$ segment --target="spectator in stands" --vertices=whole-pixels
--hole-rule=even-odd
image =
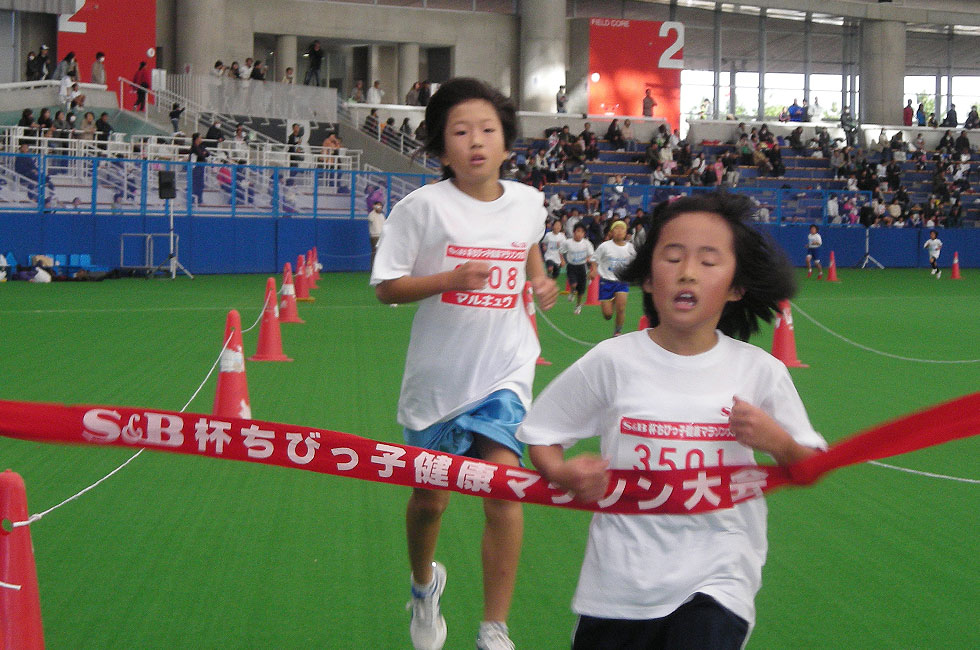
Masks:
[[[767,154],[767,148],[760,147],[752,151],[753,160],[753,164],[757,167],[759,176],[767,176],[772,175],[773,171],[772,165]]]
[[[812,117],[811,110],[806,99],[802,100],[801,108],[802,112],[801,117],[801,121],[806,122],[810,122]]]
[[[99,118],[95,123],[95,127],[97,134],[97,140],[101,143],[98,148],[105,150],[107,147],[107,143],[113,130],[108,120],[108,113],[102,112]]]
[[[903,124],[906,126],[912,126],[913,122],[914,114],[914,110],[912,106],[912,101],[910,98],[903,110]]]
[[[896,192],[901,184],[901,165],[897,160],[892,160],[886,167],[885,174],[885,178],[890,191]]]
[[[927,121],[927,126],[931,128],[936,128],[939,126],[934,112],[929,114]]]
[[[385,94],[385,91],[381,89],[381,84],[380,80],[375,80],[372,86],[367,91],[367,103],[372,104],[379,104],[383,103],[383,98]]]
[[[226,67],[221,60],[217,60],[209,73],[212,77],[219,78],[226,76],[227,72]]]
[[[556,94],[556,113],[567,113],[567,99],[566,86],[561,84]]]
[[[304,85],[321,86],[320,72],[324,55],[321,44],[319,40],[314,40],[308,48],[306,52],[306,57],[308,60],[308,68],[304,78]]]
[[[22,116],[17,125],[18,126],[26,129],[25,135],[38,136],[39,126],[34,116],[33,110],[29,108],[25,108],[22,112]]]
[[[400,138],[395,126],[395,117],[389,117],[386,121],[381,133],[380,139],[383,143],[393,147],[398,147]]]
[[[965,159],[969,159],[971,152],[971,145],[966,130],[962,130],[961,133],[956,139],[954,144],[955,152]]]
[[[266,70],[265,66],[261,60],[256,60],[252,68],[249,78],[252,80],[260,81],[264,81],[266,76]]]
[[[242,123],[237,123],[235,133],[231,140],[231,145],[230,156],[233,160],[248,159],[248,135]]]
[[[906,145],[902,131],[897,131],[890,140],[888,146],[890,153],[890,159],[893,160],[904,161],[905,159]]]
[[[645,152],[644,159],[650,169],[653,170],[660,164],[659,153],[660,155],[660,148],[656,141],[652,141],[648,146]]]
[[[619,126],[618,118],[614,118],[610,124],[605,135],[605,139],[609,142],[614,151],[625,151],[625,142],[621,128]]]
[[[590,187],[588,181],[583,179],[580,183],[580,186],[578,194],[578,200],[583,201],[586,215],[599,210],[599,198],[593,195]]]
[[[45,107],[40,110],[40,113],[37,122],[39,135],[43,137],[51,137],[51,134],[53,125],[53,121],[50,109]]]
[[[648,87],[642,100],[642,115],[645,117],[652,117],[654,113],[654,109],[658,104],[651,94],[653,92]]]
[[[356,80],[350,96],[349,101],[353,103],[364,103],[365,99],[363,85],[363,80]]]
[[[86,96],[80,92],[79,85],[73,76],[69,78],[72,79],[71,85],[68,91],[66,101],[66,110],[73,112],[75,108],[84,107],[85,105]]]
[[[715,163],[709,163],[705,165],[701,175],[700,181],[702,185],[712,187],[718,185],[721,179],[718,173],[718,168],[721,164],[714,164],[721,161],[716,157]]]
[[[916,152],[924,152],[926,149],[926,143],[922,133],[918,132],[913,142],[913,147]]]
[[[58,110],[55,115],[52,125],[53,133],[53,137],[61,139],[68,139],[71,134],[71,125],[67,118],[65,111],[61,110]]]
[[[924,105],[920,102],[915,114],[916,124],[921,127],[926,125],[926,115],[924,109]]]
[[[57,65],[52,76],[53,80],[61,80],[64,78],[73,74],[77,75],[77,60],[74,52],[68,52],[62,60]]]
[[[240,68],[240,78],[243,80],[250,80],[254,66],[254,59],[251,57],[246,57],[244,64]]]
[[[977,110],[977,106],[972,106],[965,123],[964,126],[965,129],[972,129],[977,128],[980,124],[980,115]]]
[[[785,105],[780,112],[777,117],[777,121],[781,123],[785,123],[790,121],[790,113]]]
[[[419,98],[418,98],[420,86],[420,82],[416,81],[412,85],[405,97],[405,105],[412,106],[417,106],[418,104]]]
[[[425,142],[427,135],[427,129],[426,125],[425,120],[421,120],[419,124],[417,125],[414,136],[417,141],[421,142]]]
[[[222,133],[220,120],[216,117],[214,117],[211,125],[205,135],[204,140],[208,141],[208,146],[214,147],[224,140],[224,137]]]
[[[857,124],[851,114],[849,109],[846,105],[842,110],[840,120],[842,130],[845,132],[846,144],[850,147],[856,146]]]
[[[666,172],[662,163],[657,163],[656,167],[651,175],[651,184],[656,186],[668,184],[669,180],[669,176]]]
[[[958,117],[955,108],[955,104],[951,104],[941,125],[943,127],[951,127],[955,128],[958,124]]]
[[[96,84],[106,84],[105,55],[102,51],[96,53],[94,62],[93,62],[91,70],[91,83]]]
[[[151,82],[149,72],[147,69],[145,61],[140,61],[138,68],[132,80],[136,88],[137,97],[132,110],[146,111],[146,94]]]
[[[25,139],[21,139],[18,148],[18,154],[15,158],[14,167],[14,171],[21,176],[33,182],[33,184],[28,184],[29,189],[33,191],[32,195],[29,191],[30,200],[37,200],[36,186],[39,176],[36,157],[30,154],[29,142]]]
[[[629,152],[633,152],[637,150],[637,142],[632,125],[631,119],[627,118],[624,122],[621,132],[625,146],[625,150]]]
[[[378,109],[374,108],[371,108],[362,126],[362,130],[366,132],[376,139],[379,138],[379,122]]]
[[[181,107],[178,102],[173,102],[172,109],[169,114],[169,118],[175,133],[180,131],[179,127],[181,118],[185,108]]]
[[[801,126],[795,128],[790,134],[788,139],[790,147],[792,148],[797,155],[803,155],[805,152],[805,146],[803,142],[803,127]]]
[[[950,130],[946,130],[941,138],[936,149],[942,153],[950,154],[954,151],[955,141]]]
[[[376,204],[385,205],[385,190],[386,186],[384,182],[382,182],[377,185],[368,185],[366,188],[366,197],[365,201],[368,211],[372,210]]]
[[[37,58],[36,54],[32,49],[28,54],[25,65],[24,81],[35,81],[36,69],[37,65],[36,64]]]
[[[205,165],[210,153],[205,145],[202,137],[200,133],[194,133],[192,136],[192,143],[189,152],[189,160],[194,163],[192,170],[192,193],[195,204],[201,205],[203,201]]]
[[[289,85],[294,85],[295,83],[294,69],[291,67],[287,67],[281,80],[281,83]]]
[[[241,69],[240,65],[237,61],[233,61],[226,71],[229,78],[238,80],[242,78]]]
[[[803,121],[803,111],[802,107],[798,104],[797,99],[794,99],[792,104],[788,107],[787,111],[789,115],[789,120],[793,122],[799,122]]]
[[[421,106],[427,106],[429,100],[431,96],[432,92],[431,82],[428,80],[423,80],[420,86],[418,100],[418,104]]]
[[[781,177],[785,176],[786,167],[783,161],[780,147],[778,142],[774,142],[766,151],[766,155],[772,168],[772,176]]]
[[[830,192],[826,204],[826,219],[828,223],[837,224],[841,223],[841,218],[837,196],[836,194]]]
[[[595,161],[598,157],[598,137],[591,129],[591,122],[585,122],[583,131],[580,133],[579,137],[583,140],[585,161]]]
[[[298,167],[304,158],[302,144],[304,133],[299,123],[293,123],[291,127],[291,133],[287,136],[287,141],[289,157],[289,167],[294,168]],[[294,175],[291,171],[290,178]]]
[[[35,76],[33,80],[45,80],[50,78],[52,70],[50,55],[48,45],[41,44],[38,55],[35,60]]]
[[[76,129],[78,132],[78,138],[84,140],[94,140],[97,128],[94,113],[88,110],[84,115],[80,123],[76,125]]]
[[[740,173],[738,169],[738,158],[733,150],[727,150],[722,154],[721,159],[724,171],[723,182],[727,187],[734,188],[738,185],[740,178]]]

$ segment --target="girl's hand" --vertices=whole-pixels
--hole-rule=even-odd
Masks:
[[[488,283],[490,272],[490,264],[480,261],[468,261],[456,268],[451,272],[452,282],[452,289],[459,290],[475,290],[482,289]]]
[[[541,310],[548,310],[556,303],[559,292],[558,288],[554,280],[546,276],[538,276],[530,280],[533,291],[538,300]]]
[[[608,470],[608,460],[588,453],[571,458],[563,463],[552,476],[553,482],[572,493],[578,501],[590,503],[600,500],[605,495],[611,476]]]
[[[729,422],[730,429],[738,442],[750,448],[768,453],[781,465],[791,464],[818,452],[814,449],[798,444],[785,429],[763,410],[735,396]]]

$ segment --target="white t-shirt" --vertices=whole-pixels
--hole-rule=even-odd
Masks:
[[[811,233],[807,235],[807,248],[811,249],[814,248],[819,248],[822,244],[822,236],[818,233]]]
[[[939,258],[940,252],[942,245],[941,240],[937,238],[935,239],[930,238],[925,241],[923,248],[927,249],[930,257],[937,259]]]
[[[618,245],[612,240],[607,240],[598,246],[592,256],[592,260],[597,266],[598,272],[601,279],[612,281],[619,281],[616,272],[630,263],[636,255],[635,247],[629,242],[624,242],[622,246]]]
[[[565,241],[567,236],[562,232],[556,233],[549,231],[544,236],[542,241],[545,247],[543,257],[544,261],[551,261],[557,264],[561,265],[561,257],[559,253],[559,248]]]
[[[380,237],[385,221],[384,213],[371,210],[368,214],[369,237]]]
[[[541,350],[522,302],[528,252],[542,237],[546,215],[541,193],[528,185],[504,180],[502,197],[490,202],[479,201],[458,190],[450,180],[418,188],[393,207],[383,229],[370,281],[371,285],[406,276],[426,276],[446,271],[471,260],[482,260],[492,265],[488,284],[478,291],[451,291],[419,300],[411,332],[399,403],[398,423],[416,431],[458,415],[496,390],[512,389],[526,406],[530,406],[534,367]]]
[[[594,253],[594,248],[590,240],[584,237],[580,242],[573,239],[566,239],[560,248],[560,252],[565,258],[568,265],[585,265]]]
[[[784,364],[762,350],[718,333],[718,343],[706,353],[684,357],[666,351],[650,339],[645,330],[601,342],[547,386],[535,401],[516,437],[532,445],[562,444],[567,448],[579,440],[599,436],[601,453],[613,469],[663,469],[704,466],[755,464],[752,450],[735,441],[727,427],[733,394],[765,410],[802,445],[825,449],[824,439],[814,431]],[[755,617],[754,597],[759,588],[767,550],[765,501],[758,497],[725,510],[695,515],[633,515],[595,514],[591,522],[585,556],[572,606],[575,613],[604,618],[649,619],[667,616],[696,592],[704,592],[753,625]],[[640,434],[636,421],[665,424],[663,435]],[[682,426],[695,423],[712,432],[711,439],[696,438]]]

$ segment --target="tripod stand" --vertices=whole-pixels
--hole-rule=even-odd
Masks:
[[[148,278],[160,271],[169,268],[170,278],[175,280],[178,268],[193,280],[193,275],[180,263],[178,258],[175,237],[172,199],[176,198],[175,175],[173,171],[159,171],[159,196],[166,201],[168,216],[168,231],[169,247],[167,261],[160,264],[147,275]]]
[[[880,269],[886,268],[872,256],[869,251],[869,228],[865,227],[865,239],[864,254],[860,262],[856,268],[866,268],[869,264],[873,264]]]

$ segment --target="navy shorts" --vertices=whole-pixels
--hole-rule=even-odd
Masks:
[[[821,261],[820,251],[820,247],[816,247],[814,248],[807,248],[807,255],[810,256],[812,261],[817,262]]]
[[[624,282],[612,281],[600,278],[599,293],[599,300],[603,301],[612,299],[616,293],[628,293],[629,289],[629,285]]]

